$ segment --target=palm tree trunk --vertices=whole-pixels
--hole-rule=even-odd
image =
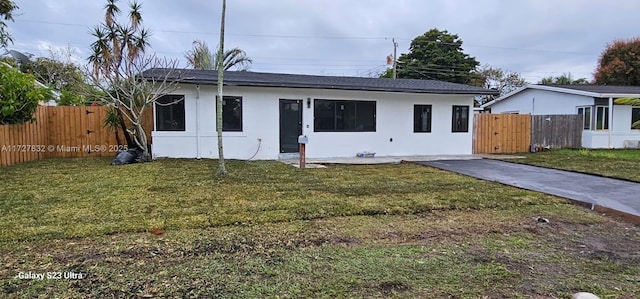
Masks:
[[[216,102],[216,120],[217,136],[219,159],[219,167],[217,171],[217,175],[223,176],[227,174],[224,157],[223,148],[222,128],[223,122],[222,123],[223,95],[223,78],[224,72],[222,55],[223,57],[224,41],[225,15],[226,7],[226,0],[223,0],[221,23],[220,32],[220,44],[219,49],[217,54],[218,56],[217,62],[218,78],[217,82],[218,88],[218,94]]]

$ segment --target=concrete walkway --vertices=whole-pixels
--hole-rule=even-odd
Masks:
[[[410,162],[425,161],[450,160],[468,160],[488,158],[492,158],[494,156],[482,154],[484,155],[437,155],[415,156],[378,156],[369,158],[351,157],[327,158],[307,158],[305,162],[309,165],[336,164],[366,165],[381,164],[397,164],[406,161]],[[278,161],[288,164],[295,165],[299,164],[299,158],[293,159],[282,159]],[[508,158],[522,158],[517,156],[510,156],[500,155],[501,159]]]
[[[494,160],[482,159],[484,160],[455,160],[423,161],[417,163],[474,177],[485,180],[494,181],[513,186],[567,198],[583,203],[589,203],[592,209],[599,207],[604,207],[603,211],[611,210],[630,215],[635,219],[640,219],[640,183],[631,182],[585,174]]]

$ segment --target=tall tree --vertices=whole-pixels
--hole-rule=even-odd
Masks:
[[[541,80],[540,80],[538,84],[548,85],[553,84],[568,85],[572,85],[587,84],[590,82],[585,78],[580,78],[576,79],[572,78],[572,77],[571,73],[564,73],[561,75],[556,77],[552,76],[546,77]]]
[[[217,70],[218,64],[217,53],[217,49],[215,54],[212,53],[205,41],[197,40],[193,41],[193,48],[185,53],[184,56],[187,59],[188,65],[195,69],[208,70]],[[247,70],[249,66],[253,61],[246,54],[246,52],[237,47],[223,52],[223,70],[229,70],[233,68],[237,70]]]
[[[619,85],[640,85],[640,38],[636,37],[628,40],[616,40],[612,43],[606,46],[605,50],[601,53],[594,77],[596,84]]]
[[[172,69],[177,68],[177,61],[173,60],[160,59],[153,55],[145,55],[148,46],[149,31],[142,27],[141,5],[134,1],[130,3],[127,20],[123,22],[118,22],[117,18],[121,11],[117,4],[118,0],[108,0],[105,9],[105,21],[95,27],[92,34],[97,40],[90,45],[93,52],[88,59],[91,67],[87,70],[87,74],[94,86],[101,91],[95,96],[104,104],[116,109],[127,141],[130,146],[139,148],[143,153],[142,161],[150,161],[151,157],[145,131],[141,122],[142,116],[146,109],[154,104],[157,99],[177,88],[177,83],[168,79],[173,75],[170,71],[159,73],[144,73],[145,70],[157,68]],[[129,121],[131,127],[126,127],[124,123],[125,119]]]
[[[26,63],[19,65],[22,71],[34,74],[37,80],[60,92],[60,97],[55,101],[59,105],[84,105],[87,101],[87,97],[83,95],[84,91],[91,87],[87,85],[87,81],[80,67],[73,63],[72,59],[73,55],[73,49],[67,47],[66,49],[57,51],[50,49],[51,57],[39,57]]]
[[[399,78],[430,79],[466,84],[472,79],[472,71],[480,64],[476,59],[463,52],[462,45],[462,40],[455,34],[449,34],[447,30],[441,31],[435,28],[412,40],[409,53],[401,54],[398,60],[398,69],[397,74]]]
[[[502,70],[501,68],[495,68],[485,64],[474,71],[471,80],[468,84],[489,89],[495,89],[499,91],[499,96],[502,96],[528,84],[528,82],[522,77],[520,73]],[[483,104],[492,100],[496,97],[489,94],[478,98],[479,104]]]
[[[217,65],[218,77],[217,81],[218,95],[216,101],[216,124],[219,160],[219,166],[217,172],[218,176],[223,176],[227,174],[224,156],[222,132],[223,120],[223,115],[222,111],[223,107],[223,86],[224,64],[223,60],[224,48],[225,17],[226,9],[226,0],[222,0],[222,10],[220,32],[220,40],[217,55]]]
[[[19,8],[13,1],[9,0],[0,0],[0,47],[5,48],[9,45],[8,44],[14,42],[11,36],[6,29],[7,25],[4,21],[13,21],[13,12]]]

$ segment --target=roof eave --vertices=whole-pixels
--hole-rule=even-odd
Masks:
[[[360,91],[383,92],[411,93],[430,94],[444,94],[467,95],[478,95],[493,94],[486,92],[480,92],[460,90],[423,89],[399,88],[377,87],[347,86],[324,85],[304,84],[280,84],[258,83],[247,83],[245,82],[241,83],[225,82],[225,85],[257,87],[270,87],[293,88],[327,89],[332,90]]]
[[[579,90],[567,88],[558,87],[554,86],[540,85],[529,85],[530,88],[534,89],[550,91],[565,93],[569,94],[585,96],[590,97],[599,97],[601,94],[593,92]]]
[[[608,93],[607,93],[600,94],[599,98],[640,98],[640,94],[632,94],[618,93],[614,93],[610,94]]]
[[[412,93],[444,94],[467,95],[471,96],[482,95],[496,95],[496,93],[491,91],[476,91],[454,90],[419,89],[393,88],[378,88],[372,87],[350,86],[312,85],[314,84],[279,84],[260,82],[251,82],[228,80],[223,80],[225,86],[259,87],[282,88],[305,88],[320,89],[339,90],[362,91],[387,92]],[[203,84],[216,85],[218,81],[183,78],[184,79],[177,79],[178,83],[189,84]]]
[[[521,92],[527,89],[545,90],[546,91],[558,92],[570,94],[590,97],[595,98],[640,98],[640,93],[636,94],[632,93],[599,93],[559,87],[533,84],[531,84],[518,89],[512,92],[480,106],[482,108],[490,107],[498,103],[507,99],[512,96]]]
[[[503,96],[497,98],[480,106],[482,108],[484,108],[489,107],[506,99],[529,88],[530,86],[531,85],[528,85],[521,87]],[[499,95],[499,92],[498,94],[495,95]]]

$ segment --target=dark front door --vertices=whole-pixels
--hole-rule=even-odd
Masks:
[[[298,136],[302,134],[302,100],[284,100],[280,99],[280,153],[299,153]]]

